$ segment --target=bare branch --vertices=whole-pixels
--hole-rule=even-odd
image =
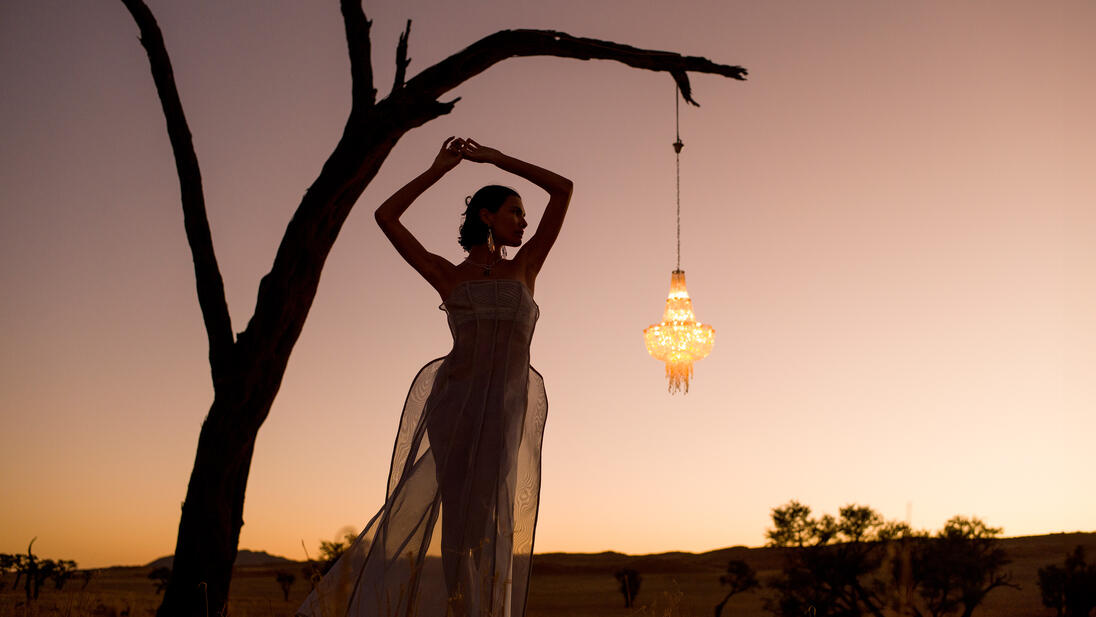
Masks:
[[[406,70],[411,60],[407,57],[408,47],[408,41],[411,24],[410,18],[406,24],[405,30],[400,36],[397,47],[396,68],[395,76],[392,91],[396,91],[404,85]]]
[[[426,69],[407,83],[407,89],[432,98],[436,98],[498,62],[511,57],[524,56],[554,56],[585,60],[594,59],[614,60],[636,68],[669,72],[678,84],[684,99],[694,105],[698,105],[692,97],[687,72],[709,73],[744,81],[747,71],[744,67],[718,64],[704,58],[661,51],[647,50],[611,42],[572,36],[562,32],[539,30],[504,30],[485,37],[465,49]]]
[[[349,57],[351,65],[352,91],[352,108],[358,110],[374,105],[377,91],[374,87],[371,63],[371,53],[370,30],[372,22],[367,19],[362,9],[360,0],[341,0],[341,10],[343,15],[348,46]]]
[[[225,377],[222,370],[228,361],[233,343],[231,322],[225,297],[223,281],[214,251],[204,200],[200,171],[191,136],[178,94],[171,65],[158,24],[151,12],[142,0],[121,0],[134,18],[141,34],[140,40],[149,58],[151,70],[164,113],[179,178],[185,230],[193,257],[198,298],[209,342],[209,352],[212,376],[215,383]]]

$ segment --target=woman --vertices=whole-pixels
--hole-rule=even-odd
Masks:
[[[376,210],[376,220],[402,257],[440,293],[454,340],[453,351],[423,368],[410,388],[396,439],[385,504],[299,609],[300,615],[335,616],[497,617],[524,615],[539,494],[540,449],[547,404],[541,377],[529,365],[529,345],[539,311],[532,297],[536,276],[558,235],[572,192],[570,180],[467,139],[447,138],[430,168],[392,195]],[[469,256],[458,265],[427,251],[398,220],[413,201],[462,160],[492,164],[546,189],[550,198],[536,234],[522,244],[526,223],[522,199],[510,188],[487,185],[467,200],[459,241]],[[506,246],[521,247],[511,260],[504,258]]]

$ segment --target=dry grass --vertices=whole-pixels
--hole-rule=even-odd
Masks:
[[[780,557],[778,550],[734,548],[701,554],[675,553],[658,555],[632,556],[610,553],[593,555],[547,554],[535,556],[527,617],[710,617],[724,593],[717,580],[730,558],[748,561],[763,581],[779,573]],[[39,601],[27,606],[21,590],[11,590],[12,574],[0,581],[0,617],[151,617],[160,603],[146,568],[111,568],[98,571],[85,591],[80,589],[81,581],[71,581],[63,592],[44,586]],[[1005,539],[1002,544],[1014,561],[1009,567],[1022,590],[1003,589],[993,592],[975,615],[982,617],[1050,617],[1054,612],[1042,606],[1036,581],[1037,568],[1061,561],[1074,546],[1083,545],[1089,555],[1096,555],[1096,534],[1054,534],[1045,536]],[[290,617],[309,591],[300,573],[302,563],[277,566],[255,566],[238,568],[233,579],[229,614],[235,617]],[[612,572],[624,567],[634,568],[644,576],[634,609],[625,609]],[[762,607],[763,590],[734,597],[725,607],[723,617],[760,617],[767,614]],[[274,575],[280,569],[298,576],[286,603]]]

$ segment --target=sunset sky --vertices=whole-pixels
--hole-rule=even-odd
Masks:
[[[372,21],[375,80],[382,97],[391,85],[397,36],[411,18],[411,75],[500,28],[544,28],[746,66],[750,81],[693,75],[697,107],[682,107],[682,262],[699,319],[716,327],[715,350],[698,364],[689,395],[668,395],[662,365],[646,355],[641,330],[660,319],[674,263],[674,88],[669,76],[606,62],[540,58],[507,60],[459,87],[454,112],[405,135],[357,204],[327,262],[318,295],[269,418],[258,435],[239,546],[299,559],[348,525],[360,529],[381,505],[400,408],[417,368],[451,347],[438,295],[395,254],[371,216],[384,197],[425,168],[446,136],[462,135],[570,177],[576,185],[567,223],[535,286],[541,315],[532,349],[533,364],[545,377],[550,403],[536,551],[696,551],[763,543],[771,509],[794,498],[824,513],[854,501],[929,530],[956,514],[977,515],[1011,536],[1096,529],[1096,120],[1096,2],[1078,1],[785,2],[606,0],[366,1]],[[171,552],[199,429],[212,398],[206,345],[164,121],[136,27],[120,1],[37,0],[0,6],[0,552],[21,552],[33,536],[42,557],[75,559],[83,567],[143,563]],[[208,211],[235,331],[244,329],[286,223],[342,132],[350,97],[349,66],[337,0],[157,2],[149,2],[162,27],[202,168]],[[464,162],[421,198],[403,220],[430,250],[458,262],[457,225],[464,198],[486,182],[518,188],[535,227],[547,199],[542,190],[491,167]]]

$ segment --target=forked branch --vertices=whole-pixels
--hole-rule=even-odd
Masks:
[[[344,21],[351,69],[352,85],[352,104],[354,109],[372,106],[375,101],[376,91],[374,87],[371,63],[371,53],[370,30],[372,22],[365,17],[360,0],[342,0],[340,4]]]
[[[224,378],[224,369],[229,359],[233,342],[231,323],[225,296],[223,281],[215,254],[205,207],[200,171],[191,136],[178,94],[169,57],[165,48],[162,34],[154,17],[142,0],[122,0],[139,27],[141,43],[147,52],[155,85],[162,105],[179,178],[185,230],[193,257],[198,298],[208,338],[211,369],[214,382]]]
[[[408,41],[411,24],[410,18],[406,24],[405,31],[400,35],[397,47],[396,64],[395,76],[392,91],[396,91],[404,85],[406,74],[406,70],[411,60],[407,57],[408,49]]]

